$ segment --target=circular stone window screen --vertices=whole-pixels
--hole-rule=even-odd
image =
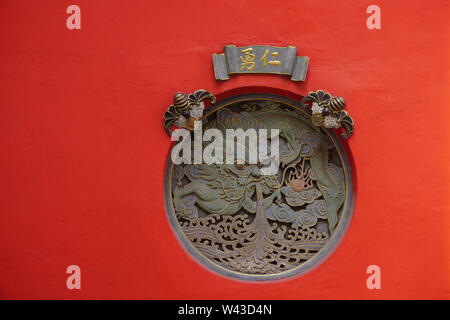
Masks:
[[[243,280],[274,280],[305,273],[324,261],[338,245],[349,225],[353,212],[354,198],[351,168],[345,151],[335,131],[315,125],[309,105],[283,96],[268,94],[244,94],[221,100],[205,109],[202,118],[202,132],[214,128],[223,133],[224,141],[228,129],[275,129],[279,129],[278,142],[279,156],[278,169],[269,175],[261,173],[261,163],[250,164],[247,156],[244,163],[220,164],[174,164],[170,156],[166,167],[165,180],[165,201],[167,214],[172,227],[183,246],[199,263],[220,274]],[[272,140],[268,139],[269,149]]]

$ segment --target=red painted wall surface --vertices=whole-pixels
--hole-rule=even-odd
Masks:
[[[450,208],[449,135],[449,1],[441,1],[118,1],[104,0],[40,1],[0,1],[0,135],[2,152],[0,158],[0,298],[135,298],[312,299],[449,298],[449,214]],[[162,116],[176,91],[190,92],[203,87],[217,94],[245,86],[264,86],[303,95],[312,90],[323,89],[346,98],[349,112],[356,121],[355,131],[349,142],[357,172],[358,193],[354,218],[345,238],[333,255],[311,273],[290,280],[272,283],[244,283],[227,279],[210,272],[191,259],[177,241],[168,223],[163,203],[163,176],[170,143],[162,127]],[[306,83],[296,83],[282,76],[234,76],[227,82],[215,82],[210,54],[222,52],[224,44],[296,45],[300,54],[311,57]],[[82,271],[82,290],[66,289],[66,266],[78,264]],[[71,3],[81,6],[82,30],[66,29],[66,9]],[[381,290],[368,290],[366,286],[366,267],[373,264],[381,266]],[[372,3],[381,7],[381,30],[368,30],[366,9]]]

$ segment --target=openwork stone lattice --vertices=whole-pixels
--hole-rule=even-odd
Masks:
[[[205,110],[203,130],[214,127],[224,133],[228,129],[280,129],[280,166],[277,174],[269,176],[260,175],[258,164],[239,165],[235,164],[189,164],[173,165],[169,159],[166,175],[166,205],[171,223],[186,249],[205,265],[220,273],[242,279],[275,279],[307,271],[326,257],[338,243],[350,221],[352,212],[351,174],[346,155],[335,134],[322,127],[318,127],[311,123],[312,113],[299,104],[285,98],[261,94],[229,99]]]
[[[269,224],[263,216],[250,222],[248,214],[241,214],[234,216],[221,216],[214,214],[207,217],[198,219],[197,221],[185,222],[181,225],[186,236],[201,253],[226,268],[252,274],[269,274],[276,273],[293,268],[312,257],[328,241],[328,235],[324,233],[319,233],[314,229],[303,226],[299,227],[295,225],[289,229],[285,226],[275,223]]]

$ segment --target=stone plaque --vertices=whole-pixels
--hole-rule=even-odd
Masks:
[[[284,47],[280,47],[257,45],[241,47],[237,47],[233,45],[227,45],[224,49],[224,53],[220,54],[213,54],[213,61],[215,77],[218,80],[229,80],[229,75],[236,74],[254,74],[261,73],[285,75],[289,75],[293,81],[305,81],[309,59],[308,57],[301,56],[297,56],[297,48],[292,46]]]

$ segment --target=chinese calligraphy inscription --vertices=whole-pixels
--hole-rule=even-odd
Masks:
[[[310,58],[302,56],[297,56],[297,48],[292,46],[284,47],[278,47],[257,45],[242,47],[237,47],[233,45],[229,45],[224,47],[224,53],[220,54],[213,54],[213,61],[215,76],[216,80],[228,80],[230,75],[234,74],[257,73],[265,73],[272,74],[289,75],[293,81],[305,81],[309,59]]]

